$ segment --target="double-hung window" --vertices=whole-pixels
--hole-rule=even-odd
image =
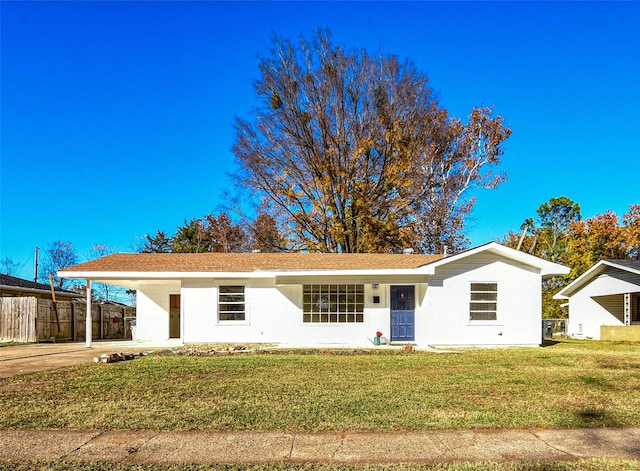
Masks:
[[[360,323],[364,321],[364,286],[360,284],[310,284],[303,286],[303,322],[308,323]]]
[[[245,287],[242,285],[220,285],[218,293],[218,321],[244,321],[246,318],[245,303]]]
[[[497,320],[497,304],[498,298],[497,283],[489,282],[471,282],[470,305],[470,321],[490,321]]]

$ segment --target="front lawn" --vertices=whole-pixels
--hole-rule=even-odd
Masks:
[[[640,344],[585,341],[564,341],[551,346],[535,349],[487,349],[467,350],[452,354],[408,353],[347,355],[327,352],[276,354],[241,354],[209,357],[152,355],[136,360],[113,364],[92,364],[0,380],[0,428],[79,429],[187,429],[321,431],[466,429],[479,428],[551,428],[640,425]]]

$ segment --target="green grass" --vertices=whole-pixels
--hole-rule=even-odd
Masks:
[[[25,345],[25,343],[10,341],[6,342],[0,342],[0,347],[13,346],[21,345]]]
[[[568,341],[537,349],[488,349],[466,350],[456,354],[409,353],[403,354],[340,355],[336,353],[240,355],[204,357],[151,355],[137,360],[113,364],[92,364],[0,380],[0,428],[41,429],[141,429],[284,430],[293,432],[505,428],[559,428],[640,425],[640,344],[579,341]]]
[[[185,464],[169,465],[94,462],[46,461],[30,461],[18,462],[0,461],[0,471],[9,470],[19,471],[40,470],[61,471],[65,470],[78,471],[145,471],[149,470],[166,471],[276,471],[292,470],[301,471],[319,470],[324,471],[369,471],[373,470],[388,471],[408,471],[412,470],[439,471],[579,471],[640,470],[640,462],[619,460],[593,459],[594,460],[564,461],[545,461],[491,462],[419,464],[414,463],[377,465],[360,465],[356,466],[309,464],[280,463],[257,465],[210,464],[206,465]]]

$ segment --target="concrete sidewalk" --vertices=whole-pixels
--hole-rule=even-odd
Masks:
[[[624,428],[551,430],[512,430],[330,433],[299,434],[280,432],[152,431],[62,431],[0,430],[0,460],[45,460],[96,461],[172,464],[177,463],[263,463],[274,462],[348,464],[415,462],[546,460],[569,460],[597,458],[640,460],[640,427]]]

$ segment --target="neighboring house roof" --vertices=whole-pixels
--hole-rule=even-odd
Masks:
[[[34,293],[51,295],[51,289],[50,285],[35,282],[4,274],[0,274],[0,291],[29,292]],[[56,288],[55,291],[56,295],[68,297],[83,297],[83,295],[72,291]]]
[[[613,259],[608,259],[604,261],[620,267],[624,267],[630,271],[635,273],[640,274],[640,260]]]
[[[240,274],[258,276],[265,273],[274,274],[299,275],[303,276],[321,273],[340,272],[341,274],[356,273],[420,274],[427,275],[434,274],[437,267],[458,261],[464,258],[482,253],[494,254],[538,269],[542,276],[565,274],[569,272],[568,268],[493,242],[447,257],[440,255],[405,254],[297,253],[205,253],[167,254],[121,253],[108,256],[67,268],[59,273],[61,277],[99,279],[192,277],[202,276],[211,273],[216,273],[220,276]]]
[[[606,259],[600,261],[557,293],[554,297],[554,299],[567,299],[580,289],[609,268],[614,268],[636,274],[636,275],[640,275],[640,261],[620,259]]]

